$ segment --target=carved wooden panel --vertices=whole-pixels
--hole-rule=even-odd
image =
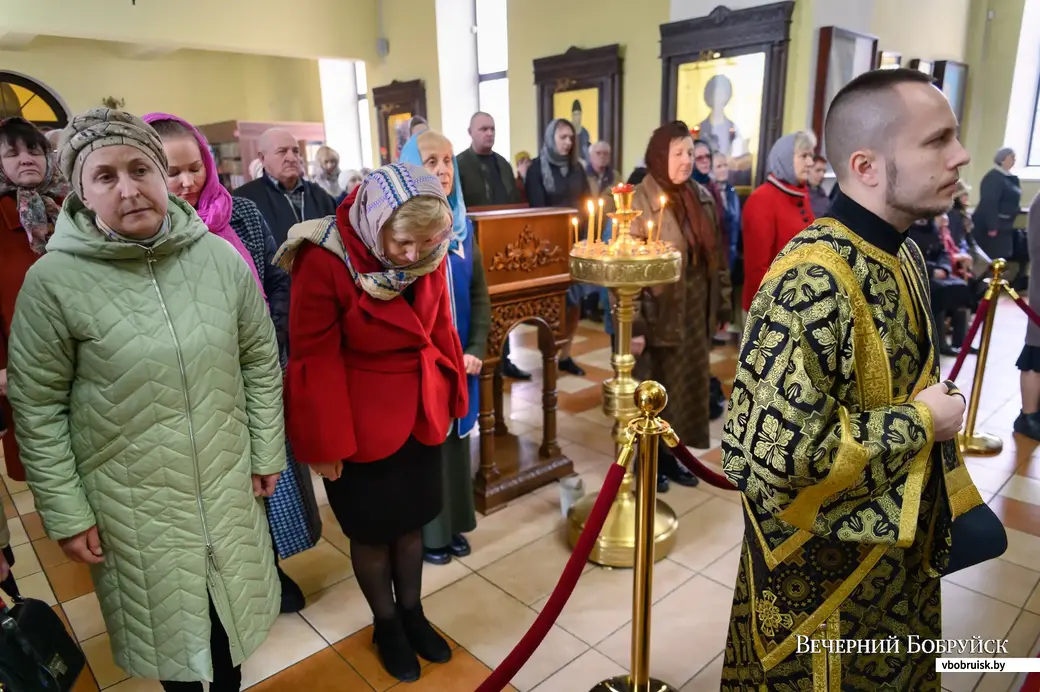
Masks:
[[[530,272],[540,267],[555,263],[564,263],[568,260],[563,249],[547,240],[537,238],[530,225],[525,225],[515,242],[508,243],[505,248],[497,253],[490,259],[488,271],[515,271]]]
[[[675,121],[678,107],[678,83],[680,66],[690,62],[758,53],[765,53],[765,75],[762,87],[762,106],[755,185],[764,181],[768,154],[774,142],[782,135],[784,103],[791,25],[795,2],[789,0],[735,11],[720,5],[705,16],[661,25],[662,94],[661,113],[662,121]]]
[[[562,333],[562,318],[564,307],[564,295],[553,295],[492,305],[492,318],[487,351],[488,356],[499,356],[505,339],[510,329],[517,324],[528,319],[539,319],[545,322],[553,333],[559,337]]]

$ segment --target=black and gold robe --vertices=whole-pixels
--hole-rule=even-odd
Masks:
[[[940,576],[947,563],[952,519],[982,502],[953,442],[935,443],[929,408],[913,400],[922,389],[940,380],[930,314],[927,272],[919,249],[900,232],[846,197],[838,196],[828,218],[821,219],[797,236],[774,262],[749,310],[722,446],[724,470],[741,491],[746,525],[720,689],[789,692],[856,690],[940,690],[934,655],[908,652],[908,637],[941,638]]]

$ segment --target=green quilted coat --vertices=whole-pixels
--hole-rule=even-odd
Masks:
[[[67,199],[46,254],[31,268],[19,296],[10,340],[9,387],[27,478],[49,537],[69,538],[97,524],[105,560],[91,570],[117,664],[133,676],[173,681],[211,680],[209,599],[229,635],[234,663],[239,664],[262,644],[280,609],[280,589],[263,502],[252,494],[251,474],[273,474],[285,469],[282,385],[274,327],[250,270],[230,244],[211,233],[189,206],[170,196],[170,233],[151,248],[104,239],[94,226],[91,215],[74,194]]]

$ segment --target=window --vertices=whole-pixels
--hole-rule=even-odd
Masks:
[[[1040,0],[1026,0],[1021,25],[1021,31],[1008,111],[1004,144],[1016,151],[1018,163],[1014,172],[1022,178],[1029,180],[1040,180],[1040,51],[1036,50],[1040,42]]]
[[[507,158],[511,159],[508,65],[508,11],[507,0],[474,0],[477,27],[476,42],[478,77],[478,97],[479,109],[490,114],[495,119],[496,129],[495,150]]]
[[[68,122],[68,111],[58,97],[45,86],[21,74],[10,72],[0,72],[0,120],[9,117],[22,117],[43,130],[64,128]]]
[[[362,157],[362,167],[369,168],[374,168],[374,157],[371,124],[371,117],[367,90],[367,75],[365,63],[358,60],[355,64],[355,76],[357,92],[357,101],[360,142]]]

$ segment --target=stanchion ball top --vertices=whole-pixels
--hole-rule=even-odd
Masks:
[[[666,405],[668,400],[668,396],[665,388],[660,383],[653,381],[644,381],[638,385],[635,394],[635,404],[644,415],[655,416],[659,415]]]

